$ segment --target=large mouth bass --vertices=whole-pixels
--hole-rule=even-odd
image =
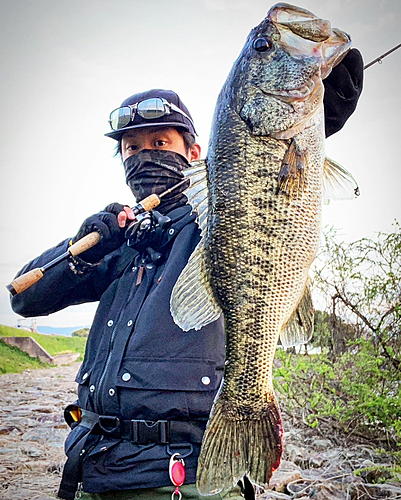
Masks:
[[[266,18],[251,32],[220,93],[215,112],[206,162],[207,188],[202,174],[203,164],[197,163],[188,174],[193,183],[186,196],[197,210],[202,239],[176,283],[171,300],[173,318],[184,330],[197,329],[224,314],[227,340],[224,380],[213,407],[203,441],[198,466],[197,485],[201,494],[208,495],[229,489],[246,474],[254,484],[265,486],[280,462],[282,451],[282,428],[279,408],[273,391],[272,374],[274,356],[279,337],[284,347],[306,342],[313,331],[313,310],[307,274],[318,249],[323,194],[325,188],[329,195],[339,186],[354,191],[354,181],[342,167],[324,157],[324,139],[323,80],[350,49],[351,37],[306,10],[282,3],[271,8]]]

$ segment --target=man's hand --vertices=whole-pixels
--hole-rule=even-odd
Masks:
[[[94,231],[98,231],[101,237],[100,242],[94,247],[80,255],[83,260],[90,263],[96,263],[103,259],[103,257],[120,247],[124,241],[125,228],[128,222],[135,220],[136,218],[130,207],[122,205],[118,203],[109,204],[102,212],[91,216],[86,219],[81,226],[77,234],[73,239],[73,243],[84,236]]]
[[[363,61],[361,53],[356,49],[351,49],[340,63],[334,67],[332,71],[327,78],[323,81],[325,88],[324,102],[325,118],[325,129],[326,137],[328,137],[341,129],[354,111],[363,87]]]

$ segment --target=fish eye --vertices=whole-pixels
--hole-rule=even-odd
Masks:
[[[265,52],[270,49],[270,45],[268,41],[264,38],[263,37],[259,37],[253,41],[253,47],[256,51],[261,52]]]

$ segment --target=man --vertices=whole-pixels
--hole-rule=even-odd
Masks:
[[[66,240],[28,264],[20,273],[42,265],[64,252],[68,245],[96,229],[101,235],[100,243],[86,252],[47,271],[42,280],[12,300],[14,311],[25,316],[37,316],[51,313],[73,304],[100,300],[89,337],[84,360],[76,379],[79,386],[78,401],[66,409],[66,419],[72,428],[65,445],[68,457],[59,493],[59,497],[72,500],[79,485],[84,484],[82,498],[104,499],[179,498],[169,477],[169,468],[180,460],[185,462],[186,479],[181,491],[185,499],[199,498],[194,485],[201,440],[211,407],[222,378],[224,363],[224,331],[222,318],[196,332],[183,332],[172,320],[169,307],[171,290],[199,240],[199,230],[184,193],[185,183],[164,198],[156,210],[137,220],[129,207],[115,203],[85,220],[74,238]],[[138,202],[153,193],[159,194],[180,182],[189,163],[200,158],[200,147],[195,141],[195,128],[189,111],[173,91],[152,90],[130,97],[110,115],[111,132],[105,134],[117,141],[117,150],[123,161],[127,182]],[[327,136],[341,128],[354,109],[362,88],[362,57],[354,48],[326,81],[326,130]],[[242,498],[241,488],[237,487],[228,493],[207,498]],[[249,484],[245,482],[246,498],[252,498],[253,492]],[[173,475],[174,484],[181,482]]]

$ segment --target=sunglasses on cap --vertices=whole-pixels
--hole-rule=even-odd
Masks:
[[[113,130],[118,130],[125,127],[134,120],[135,114],[137,114],[142,118],[151,120],[163,117],[164,116],[169,115],[175,112],[179,113],[189,120],[194,128],[193,120],[177,106],[167,101],[166,99],[158,97],[159,98],[150,98],[134,104],[121,107],[116,109],[110,113],[109,121],[110,125]]]

